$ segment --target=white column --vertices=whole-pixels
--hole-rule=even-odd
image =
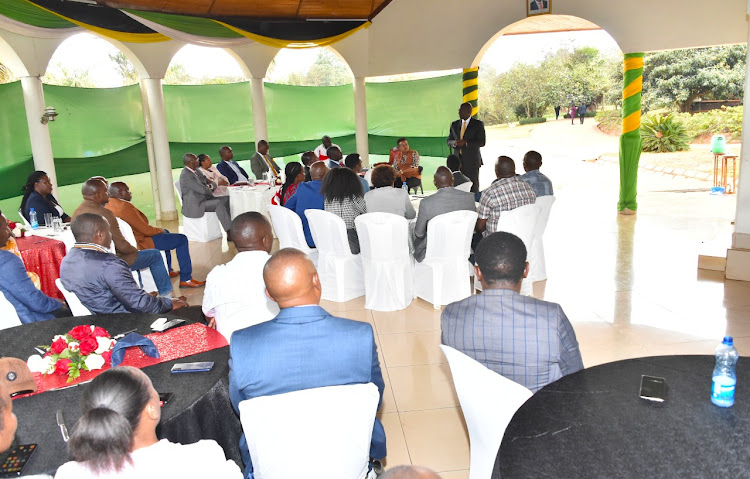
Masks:
[[[154,158],[155,160],[158,194],[160,202],[161,220],[174,220],[178,217],[175,205],[171,163],[161,78],[145,78],[141,80],[142,87],[144,87],[150,119]]]
[[[355,77],[353,85],[354,100],[355,120],[356,152],[360,155],[364,165],[369,167],[369,142],[367,118],[367,109],[366,94],[365,77]]]
[[[253,77],[250,80],[252,103],[254,138],[256,145],[259,140],[264,140],[268,141],[268,135],[266,109],[264,91],[263,78],[257,78]]]
[[[740,156],[740,171],[737,185],[735,230],[732,240],[732,248],[728,249],[725,274],[726,278],[731,279],[750,281],[750,109],[746,103],[743,113],[742,145]],[[744,99],[750,99],[750,49],[747,58],[744,94]],[[748,42],[750,42],[750,27],[748,33]],[[750,15],[750,0],[747,7]]]
[[[49,126],[41,123],[41,117],[46,106],[44,98],[43,85],[40,77],[31,76],[21,78],[28,127],[31,146],[35,169],[45,171],[49,177],[54,189],[58,187],[56,173],[49,132]]]
[[[161,220],[162,215],[156,164],[153,145],[153,140],[150,113],[146,88],[141,81],[140,87],[144,120],[145,141],[147,148],[148,163],[151,182],[153,193],[153,197],[156,219]]]

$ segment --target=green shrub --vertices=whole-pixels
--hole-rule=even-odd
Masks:
[[[740,139],[742,132],[742,126],[743,106],[723,108],[714,110],[692,114],[688,113],[679,113],[674,117],[683,123],[688,135],[692,139],[701,138],[705,139],[715,134],[723,134],[731,137],[735,139]]]
[[[536,117],[534,118],[521,118],[518,123],[521,125],[540,123],[546,122],[547,120],[546,118],[542,117]]]
[[[642,146],[642,151],[653,152],[669,152],[680,151],[689,149],[689,143],[690,139],[683,124],[673,116],[673,113],[665,116],[647,116],[642,122],[641,128]]]
[[[596,118],[599,123],[599,129],[608,133],[618,133],[622,125],[621,110],[602,110],[597,113]]]

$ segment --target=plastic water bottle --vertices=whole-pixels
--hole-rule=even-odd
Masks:
[[[30,224],[32,229],[38,229],[38,225],[37,214],[34,208],[30,208],[29,218]]]
[[[402,185],[402,189],[405,190],[408,194],[408,186],[406,181],[403,181]]]
[[[733,344],[733,337],[725,336],[721,344],[715,350],[716,364],[713,373],[713,378],[711,398],[712,402],[721,407],[732,407],[734,400],[736,381],[736,365],[738,358],[738,353]]]

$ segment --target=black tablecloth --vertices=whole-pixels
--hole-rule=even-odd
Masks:
[[[714,356],[663,356],[634,359],[605,364],[577,372],[541,389],[518,410],[506,430],[495,464],[492,478],[533,478],[549,477],[572,478],[643,478],[750,477],[750,396],[750,372],[748,360],[740,357],[737,368],[738,378],[734,407],[727,408],[716,407],[710,400]],[[666,378],[666,401],[661,404],[639,398],[640,382],[642,374]]]
[[[156,390],[161,393],[173,392],[175,397],[162,409],[162,419],[157,431],[158,437],[185,444],[196,442],[201,439],[215,439],[228,456],[242,466],[238,445],[242,427],[231,405],[228,393],[228,367],[229,347],[223,347],[188,357],[147,367],[142,370],[151,378]],[[17,440],[20,444],[37,443],[39,447],[24,471],[25,474],[54,473],[57,468],[69,459],[55,416],[56,410],[62,410],[69,432],[81,415],[81,396],[87,385],[83,384],[69,389],[50,391],[13,401],[13,408],[18,420]],[[3,330],[0,334],[0,355],[26,359],[35,352],[32,347],[42,344],[49,344],[54,335],[64,333],[79,324],[92,324],[103,327],[113,336],[137,327],[138,334],[150,334],[149,325],[159,317],[175,317],[169,314],[117,314],[56,319]],[[212,372],[198,373],[170,374],[174,362],[215,361]]]

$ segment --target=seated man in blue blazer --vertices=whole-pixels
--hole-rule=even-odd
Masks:
[[[301,220],[306,241],[309,247],[315,248],[316,246],[312,237],[307,217],[305,211],[309,209],[316,209],[323,210],[325,201],[324,196],[321,192],[322,180],[329,170],[324,161],[319,161],[312,164],[310,168],[311,181],[299,184],[296,192],[283,206],[296,212]]]
[[[281,311],[273,320],[235,331],[230,340],[229,394],[234,408],[239,412],[239,403],[247,399],[321,387],[352,384],[373,383],[379,389],[381,407],[384,385],[372,328],[370,324],[332,316],[318,305],[321,297],[321,285],[314,265],[304,253],[293,248],[284,248],[276,253],[265,265],[263,275],[268,296],[277,303]],[[381,460],[386,456],[385,430],[377,418],[373,427],[370,454],[371,458]],[[253,470],[244,434],[240,442],[240,450],[246,466],[245,477],[251,479]]]
[[[219,149],[219,153],[221,160],[216,166],[219,172],[228,179],[230,185],[234,185],[236,183],[247,183],[249,178],[250,178],[246,172],[237,162],[233,160],[233,151],[231,147],[225,145]]]

